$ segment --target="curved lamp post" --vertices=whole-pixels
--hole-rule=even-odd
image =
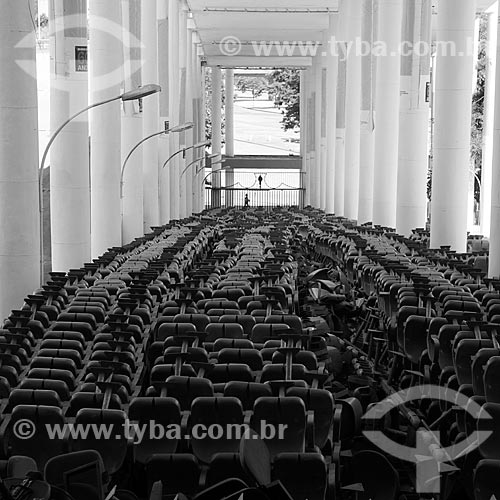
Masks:
[[[195,123],[189,122],[184,124],[176,126],[170,129],[166,129],[162,131],[152,134],[144,138],[135,145],[130,151],[123,163],[121,171],[120,184],[120,199],[124,198],[123,197],[123,193],[124,175],[126,167],[130,158],[133,154],[142,144],[151,139],[158,136],[171,133],[177,133],[185,131],[193,128]]]
[[[220,153],[215,153],[210,155],[197,158],[187,165],[182,172],[180,176],[181,179],[183,176],[190,167],[195,164],[199,162],[201,162],[220,156]],[[200,167],[200,169],[197,168],[196,171],[195,175],[199,173],[199,171],[204,167]]]
[[[177,151],[171,155],[170,156],[164,163],[162,167],[163,170],[169,162],[174,158],[181,153],[182,153],[184,158],[186,152],[189,150],[194,149],[198,149],[202,147],[208,146],[210,144],[209,141],[203,141],[188,147],[183,148]]]
[[[44,151],[38,173],[39,201],[39,215],[40,237],[40,285],[43,285],[44,277],[44,245],[43,224],[44,214],[43,191],[43,171],[45,167],[45,163],[51,146],[62,131],[69,123],[82,114],[94,108],[119,100],[123,102],[138,100],[151,95],[161,92],[161,86],[154,84],[149,84],[124,93],[112,98],[92,104],[79,111],[67,119],[52,135]]]

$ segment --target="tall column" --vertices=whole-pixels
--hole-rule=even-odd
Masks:
[[[90,259],[90,211],[89,180],[88,115],[86,114],[73,121],[65,127],[51,148],[50,155],[51,243],[52,271],[64,271],[81,266]],[[86,65],[81,65],[75,58],[76,51],[87,49],[87,0],[63,4],[63,0],[53,0],[50,4],[50,22],[57,28],[52,30],[50,47],[51,51],[51,108],[50,117],[52,135],[67,118],[88,106],[88,75]],[[71,25],[65,27],[65,20],[72,20]]]
[[[444,245],[449,245],[458,252],[465,252],[467,239],[467,195],[470,154],[470,136],[473,56],[470,45],[473,36],[476,7],[475,0],[440,0],[437,18],[437,41],[438,47],[435,92],[435,120],[434,159],[432,185],[431,224],[431,247],[435,248]],[[445,47],[438,49],[445,42],[453,42],[456,54],[444,53]]]
[[[171,90],[169,86],[169,74],[171,70],[171,62],[169,56],[169,31],[168,0],[158,0],[158,39],[159,81],[162,91],[159,95],[159,103],[160,127],[170,120],[170,104],[169,102]],[[159,172],[159,198],[160,224],[165,224],[169,222],[171,218],[170,205],[171,191],[169,166],[162,168],[163,164],[168,158],[170,154],[170,139],[168,135],[161,135],[159,138],[159,160],[158,164]]]
[[[194,92],[193,87],[193,80],[194,78],[192,64],[192,53],[193,33],[192,29],[187,29],[186,58],[186,107],[187,121],[193,122],[194,126],[187,134],[187,145],[190,146],[198,143],[196,134],[194,113],[193,96]],[[191,164],[185,174],[186,204],[186,216],[190,217],[193,213],[193,173],[197,166],[191,163],[196,159],[204,152],[201,150],[190,150],[185,168]],[[188,23],[193,22],[190,19]]]
[[[352,44],[347,63],[346,86],[346,128],[345,151],[345,179],[344,190],[345,194],[344,205],[345,216],[351,219],[357,219],[358,213],[360,162],[360,140],[361,76],[361,55],[356,48],[361,36],[361,26],[362,0],[349,0],[347,11],[347,41]]]
[[[397,232],[409,237],[413,228],[425,227],[427,211],[427,192],[428,146],[430,103],[430,51],[423,55],[413,52],[402,55],[401,68],[400,128],[399,135],[399,163],[397,189],[397,211],[396,228]],[[431,47],[431,23],[432,9],[431,0],[404,0],[403,33],[403,41],[414,47],[421,45]]]
[[[339,53],[337,91],[336,122],[337,132],[336,130],[335,167],[335,186],[334,201],[335,215],[340,216],[345,216],[344,207],[345,195],[344,191],[345,181],[345,145],[346,123],[346,90],[347,62],[346,58],[347,50],[345,25],[347,21],[348,0],[340,0],[339,7],[338,49]]]
[[[326,182],[327,162],[327,126],[326,122],[327,118],[327,59],[328,31],[326,30],[323,36],[323,51],[319,58],[318,71],[320,72],[318,84],[319,86],[319,115],[318,119],[319,129],[320,165],[318,185],[319,195],[319,207],[322,211],[326,209],[327,186]]]
[[[300,183],[300,188],[303,189],[305,188],[305,177],[307,164],[306,163],[307,159],[306,158],[307,153],[306,149],[307,145],[307,131],[306,108],[307,110],[306,101],[306,85],[305,70],[300,70],[300,148],[301,160]]]
[[[494,120],[495,98],[496,97],[495,86],[497,40],[498,36],[497,30],[498,14],[498,2],[495,2],[488,16],[488,35],[487,56],[485,86],[484,108],[485,112],[483,131],[483,149],[481,179],[481,191],[480,214],[481,232],[484,236],[489,237],[491,228],[491,197],[492,175],[493,142]]]
[[[123,174],[122,201],[122,243],[127,243],[144,234],[143,201],[143,159],[141,153],[136,151],[130,158]],[[124,54],[124,90],[128,91],[140,87],[142,83],[140,67],[141,50],[132,43],[132,36],[139,41],[141,28],[141,7],[140,0],[132,0],[127,7],[124,3],[122,15],[123,20]],[[143,123],[138,102],[132,101],[123,103],[121,135],[121,166],[130,150],[143,138]]]
[[[375,109],[375,161],[373,207],[373,223],[395,229],[396,223],[396,207],[398,159],[399,111],[401,68],[400,48],[403,4],[402,0],[378,0],[378,39],[386,44],[384,54],[377,57],[377,63]]]
[[[489,262],[489,269],[488,276],[494,278],[500,278],[500,64],[496,63],[495,90],[495,101],[494,120],[493,143],[493,163],[492,174],[491,197],[491,226],[490,239]],[[497,61],[500,61],[500,36],[497,36]],[[497,26],[497,33],[500,33],[500,19],[496,16]]]
[[[323,85],[321,56],[316,56],[314,63],[314,127],[315,135],[314,139],[315,161],[312,172],[313,176],[314,188],[312,192],[314,199],[313,206],[316,208],[321,208],[321,185],[322,163],[322,107],[322,90]]]
[[[221,114],[222,110],[222,73],[220,67],[212,67],[212,102],[211,109],[212,131],[212,154],[221,154],[222,148],[222,118]],[[214,173],[212,176],[212,207],[219,207],[221,203],[221,194],[219,190],[221,186],[221,176],[220,172],[221,166],[219,163],[214,169]]]
[[[194,82],[196,109],[195,115],[196,117],[196,131],[197,129],[196,141],[201,142],[206,140],[205,118],[205,98],[204,75],[204,68],[201,67],[201,62],[198,48],[200,40],[197,32],[193,32],[193,60]],[[193,184],[193,209],[194,213],[200,213],[203,209],[203,196],[201,182],[204,176],[204,170],[205,160],[203,159],[196,167]],[[204,158],[205,154],[205,149],[199,153],[200,157]]]
[[[333,214],[335,210],[334,204],[335,184],[336,125],[337,97],[338,63],[338,56],[335,50],[334,39],[338,25],[338,14],[330,14],[329,18],[327,68],[326,99],[326,169],[325,186],[326,190],[325,207],[326,214]]]
[[[311,69],[304,70],[304,120],[303,118],[305,134],[305,157],[303,163],[303,169],[302,180],[304,191],[304,206],[311,206],[310,173],[311,167],[311,136],[312,138],[311,107],[310,91],[311,81]]]
[[[358,212],[357,220],[359,224],[364,224],[372,221],[373,215],[373,189],[374,167],[374,105],[376,70],[376,60],[371,51],[363,54],[361,58],[361,113],[360,146],[359,189]],[[372,47],[375,39],[375,10],[374,0],[362,0],[362,40]]]
[[[228,157],[234,157],[234,69],[226,69],[225,74],[225,155]],[[234,186],[234,169],[231,168],[225,171],[226,186]],[[233,191],[226,191],[227,205],[232,207],[233,203]]]
[[[310,87],[311,91],[309,113],[309,119],[311,123],[310,127],[311,135],[311,149],[308,172],[309,174],[309,189],[311,193],[311,206],[318,209],[318,199],[319,161],[320,157],[319,144],[318,117],[318,113],[320,110],[318,102],[318,85],[317,83],[319,78],[318,63],[318,59],[313,59],[313,63],[310,75]]]
[[[169,0],[168,5],[168,20],[169,24],[168,37],[169,99],[169,116],[170,128],[179,125],[179,112],[180,108],[179,101],[179,74],[180,70],[179,65],[179,0]],[[171,220],[175,220],[179,219],[180,207],[180,197],[179,193],[172,193],[172,187],[178,185],[180,170],[178,158],[176,157],[164,167],[165,176],[168,171],[170,191],[162,195],[169,197],[170,205],[170,216]],[[179,134],[172,132],[169,136],[169,157],[179,150]],[[162,165],[168,159],[166,158],[162,160]]]
[[[187,13],[183,2],[181,0],[179,14],[179,37],[178,41],[179,57],[179,89],[178,100],[180,108],[179,111],[179,122],[183,124],[189,121],[187,98],[188,94],[187,69]],[[176,158],[179,163],[179,173],[177,185],[179,187],[180,199],[180,213],[179,215],[181,219],[187,217],[188,204],[187,203],[187,179],[186,175],[180,176],[188,164],[192,161],[192,156],[193,150],[188,150],[185,155],[181,155]],[[191,145],[192,135],[192,129],[184,132],[179,133],[180,148]]]
[[[121,244],[121,205],[120,201],[121,153],[121,102],[115,101],[106,105],[93,109],[90,113],[91,159],[91,256],[95,259],[110,248]],[[116,97],[121,94],[121,80],[109,69],[121,66],[122,56],[122,43],[111,30],[103,30],[103,22],[109,22],[109,26],[121,26],[121,0],[89,0],[89,85],[90,101],[93,103]]]
[[[144,218],[144,232],[149,232],[151,227],[159,224],[159,205],[158,190],[159,176],[158,172],[159,152],[159,141],[156,137],[144,143],[142,147],[143,165]],[[142,3],[142,31],[141,35],[143,64],[142,70],[144,84],[159,83],[158,62],[158,32],[157,9],[157,0],[150,0]],[[143,137],[149,136],[161,130],[159,116],[159,95],[157,94],[143,100]]]
[[[0,160],[0,320],[6,317],[10,310],[21,306],[24,297],[38,287],[40,272],[40,249],[38,193],[38,122],[35,37],[34,29],[30,17],[26,15],[26,4],[15,0],[8,0],[2,3],[2,16],[0,22],[0,59],[2,63],[0,76]],[[17,64],[23,60],[23,69]],[[33,1],[29,5],[34,9]]]

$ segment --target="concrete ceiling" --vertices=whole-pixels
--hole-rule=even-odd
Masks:
[[[188,7],[192,13],[193,18],[208,65],[219,65],[225,67],[250,67],[309,66],[312,62],[306,45],[320,42],[329,24],[329,14],[338,11],[338,0],[187,0]],[[259,56],[256,52],[261,43],[282,42],[296,43],[298,46],[290,46],[285,55],[278,53],[276,47],[269,46],[271,50]]]

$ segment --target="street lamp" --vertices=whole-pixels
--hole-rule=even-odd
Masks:
[[[175,157],[181,153],[183,153],[183,158],[188,150],[194,149],[198,149],[210,145],[209,141],[203,141],[188,147],[183,148],[177,151],[170,156],[165,162],[162,167],[163,170],[169,162]]]
[[[206,156],[202,156],[198,158],[197,158],[187,165],[180,175],[180,178],[184,177],[183,176],[190,167],[195,164],[204,160],[205,160],[205,162],[210,159],[220,156],[220,153],[216,153]],[[196,168],[196,174],[200,173],[198,172],[204,167],[200,167],[200,169]]]
[[[189,122],[184,124],[176,126],[170,129],[166,129],[155,133],[148,136],[144,138],[135,145],[130,151],[124,161],[122,167],[121,171],[120,184],[120,199],[124,198],[123,197],[123,183],[124,173],[129,160],[132,155],[142,144],[151,139],[158,136],[170,133],[177,133],[185,131],[193,128],[195,123]]]
[[[86,107],[70,117],[53,133],[44,151],[38,173],[39,203],[39,218],[40,240],[40,285],[43,285],[44,277],[44,242],[43,225],[44,213],[43,190],[43,171],[45,167],[45,163],[50,149],[55,140],[66,126],[76,118],[86,112],[94,108],[119,100],[123,102],[138,100],[151,95],[161,92],[161,86],[154,84],[149,84],[124,93],[112,98],[92,104]]]

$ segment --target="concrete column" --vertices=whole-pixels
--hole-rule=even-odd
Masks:
[[[335,210],[334,204],[335,188],[335,170],[336,136],[337,87],[338,75],[338,56],[335,49],[334,40],[338,26],[338,14],[329,14],[328,46],[326,50],[328,51],[327,60],[326,108],[326,167],[325,186],[326,190],[325,207],[326,214],[333,214]]]
[[[136,151],[129,159],[123,177],[122,200],[122,243],[128,243],[144,234],[143,203],[143,159],[140,151]],[[122,3],[123,32],[124,42],[123,50],[124,54],[124,90],[128,91],[140,87],[142,83],[140,67],[140,58],[141,52],[139,47],[134,47],[131,38],[140,39],[141,23],[141,7],[140,0],[133,0],[129,3]],[[138,101],[123,102],[122,113],[121,142],[121,166],[130,150],[143,138],[143,123]]]
[[[157,0],[158,4],[158,43],[159,73],[159,81],[162,91],[159,95],[160,128],[170,121],[170,109],[169,102],[171,89],[169,83],[169,75],[171,71],[171,62],[169,56],[169,33],[168,0]],[[169,166],[162,168],[163,164],[168,158],[170,154],[170,139],[168,135],[161,135],[158,140],[159,146],[159,160],[158,164],[159,170],[159,200],[160,224],[165,224],[169,222],[171,218],[170,205],[171,191]]]
[[[226,69],[225,74],[225,155],[229,157],[234,157],[234,69]],[[225,173],[226,186],[230,186],[234,185],[234,169],[227,169]],[[226,192],[226,202],[229,207],[233,205],[233,192]]]
[[[483,129],[483,150],[481,180],[481,197],[480,214],[481,232],[484,236],[489,237],[491,228],[491,197],[492,175],[493,143],[495,103],[496,92],[495,85],[497,40],[498,4],[496,1],[489,12],[488,21],[488,34],[487,57],[484,105],[485,113]]]
[[[168,5],[168,20],[169,24],[168,37],[169,97],[169,116],[170,128],[179,125],[179,89],[180,83],[179,74],[180,70],[179,63],[179,0],[169,0]],[[177,156],[164,167],[164,175],[169,175],[169,183],[170,189],[167,195],[170,202],[170,219],[175,220],[179,219],[180,209],[180,197],[179,193],[171,193],[172,186],[178,185],[180,170]],[[174,133],[169,135],[169,156],[172,155],[180,149],[179,140],[179,134]],[[162,166],[167,159],[167,158],[162,159]]]
[[[222,73],[220,67],[212,67],[212,104],[211,108],[212,128],[212,154],[220,154],[222,150],[222,118],[221,114],[222,110]],[[221,192],[216,190],[221,187],[221,175],[219,171],[222,165],[218,164],[214,169],[214,173],[211,177],[213,191],[212,192],[212,206],[216,207],[220,206],[221,201],[220,196]]]
[[[310,194],[310,203],[312,207],[317,208],[317,157],[317,146],[316,142],[317,134],[317,124],[316,117],[318,109],[316,105],[317,93],[316,83],[317,71],[317,64],[316,60],[313,60],[309,73],[309,81],[308,85],[309,89],[308,111],[309,127],[310,150],[308,166],[308,186]]]
[[[344,205],[345,217],[356,220],[358,213],[360,156],[361,80],[361,55],[356,48],[361,36],[361,28],[362,0],[349,0],[347,12],[347,41],[352,44],[347,63],[346,86],[346,128],[345,151],[345,179],[344,190],[345,194]]]
[[[179,79],[180,77],[178,100],[180,108],[179,111],[179,123],[185,123],[189,121],[188,108],[187,104],[188,100],[187,61],[187,13],[183,2],[181,0],[179,14],[179,37],[178,41],[179,57]],[[186,175],[180,177],[185,168],[192,160],[192,150],[188,150],[185,155],[180,155],[176,158],[179,164],[179,174],[176,186],[179,186],[180,200],[180,211],[179,216],[182,219],[188,216],[187,192],[187,179]],[[192,130],[179,133],[180,148],[192,145]]]
[[[200,89],[201,93],[200,98],[200,128],[203,140],[205,139],[206,133],[207,105],[206,85],[207,77],[207,67],[200,65],[199,69],[200,85]],[[202,212],[205,208],[205,191],[203,179],[205,175],[205,161],[200,167],[200,171],[197,177],[198,212]],[[199,49],[198,56],[198,61],[200,58],[201,48]]]
[[[153,138],[144,143],[142,147],[143,165],[144,218],[144,232],[149,232],[151,227],[159,224],[159,209],[158,188],[159,178],[158,174],[159,148],[158,138]],[[157,10],[157,0],[150,0],[142,3],[142,33],[141,38],[143,47],[142,51],[143,63],[142,73],[144,84],[159,83],[158,62],[158,33]],[[159,95],[157,94],[143,100],[143,136],[145,137],[161,130],[159,115]]]
[[[315,161],[312,172],[312,180],[314,183],[314,188],[312,192],[314,197],[313,206],[317,208],[321,208],[321,185],[322,163],[322,112],[323,114],[322,103],[323,77],[321,55],[315,58],[314,63],[314,127],[315,135],[314,139]]]
[[[397,188],[397,211],[396,228],[397,232],[409,237],[414,228],[425,227],[427,215],[427,194],[428,146],[430,110],[430,53],[423,55],[412,52],[401,57],[401,82],[398,179]],[[403,31],[403,41],[415,47],[422,45],[430,47],[431,41],[431,21],[432,11],[431,0],[404,0]]]
[[[376,73],[376,60],[371,51],[362,55],[361,60],[361,112],[360,145],[359,188],[358,213],[357,219],[359,224],[364,224],[373,220],[373,189],[374,167],[374,104]],[[374,0],[362,0],[362,40],[372,46],[375,39],[375,18]]]
[[[321,94],[320,105],[321,106],[319,119],[320,119],[319,127],[320,133],[320,138],[321,166],[319,174],[319,207],[322,211],[326,209],[327,186],[326,181],[327,159],[326,143],[327,139],[326,129],[327,107],[327,56],[323,54],[328,52],[328,31],[325,31],[323,35],[323,52],[320,57],[321,80],[319,81]]]
[[[339,53],[337,91],[336,124],[337,130],[336,134],[335,161],[335,186],[334,201],[335,215],[340,216],[345,216],[344,206],[345,198],[344,188],[345,184],[345,145],[346,123],[346,89],[347,67],[346,55],[347,51],[346,36],[346,32],[345,28],[347,19],[348,0],[340,0],[339,7],[338,49]]]
[[[5,318],[11,309],[20,308],[24,297],[38,287],[40,272],[39,200],[38,191],[38,120],[37,97],[35,37],[34,28],[30,18],[26,13],[27,5],[16,0],[8,0],[2,3],[2,16],[0,22],[0,60],[3,66],[0,75],[0,170],[0,319]],[[17,62],[23,61],[23,70]],[[33,10],[34,4],[29,2]]]
[[[303,178],[304,196],[304,206],[311,206],[311,169],[312,147],[311,145],[313,133],[312,128],[311,93],[311,67],[304,71],[304,78],[305,88],[304,92],[305,100],[304,107],[305,111],[304,115],[305,131],[305,157]]]
[[[395,229],[396,223],[396,205],[398,161],[399,111],[401,68],[400,48],[403,4],[402,0],[378,0],[378,39],[385,44],[384,54],[377,57],[375,120],[375,162],[373,208],[373,223]]]
[[[496,98],[495,101],[494,127],[493,136],[493,158],[491,200],[491,227],[490,240],[489,263],[489,277],[496,278],[500,278],[500,97],[500,64],[496,64],[495,91]],[[497,36],[497,61],[500,61],[500,36]],[[497,30],[500,30],[500,19],[496,16],[497,24]]]
[[[192,29],[187,28],[186,57],[186,121],[195,122],[194,113],[193,97],[194,93],[193,87],[194,79],[192,64],[192,52],[193,34]],[[192,216],[193,211],[193,176],[197,165],[191,165],[185,173],[186,207],[186,217]],[[187,132],[187,145],[190,146],[198,143],[197,139],[195,127]],[[185,168],[198,158],[202,150],[189,150],[188,154],[186,155],[188,159]],[[188,20],[188,24],[194,21]]]
[[[84,114],[65,127],[51,148],[50,153],[51,245],[52,271],[64,271],[81,266],[90,259],[90,221],[88,115]],[[77,51],[87,50],[87,2],[83,1],[63,4],[63,0],[52,0],[50,4],[50,21],[56,28],[52,31],[50,43],[51,59],[51,108],[50,117],[52,134],[71,116],[88,106],[88,71],[85,63],[81,65],[75,56]],[[65,27],[65,20],[71,20],[71,25]]]
[[[301,70],[300,73],[300,151],[302,159],[300,177],[300,187],[305,190],[306,185],[307,163],[308,148],[307,133],[308,133],[307,126],[307,109],[306,70]],[[308,205],[305,202],[305,196],[307,196],[307,192],[303,191],[304,195],[304,205]]]
[[[458,252],[465,252],[467,239],[467,194],[470,158],[470,134],[473,58],[471,43],[474,31],[476,4],[475,0],[440,0],[437,18],[437,41],[438,47],[435,92],[435,128],[431,215],[431,248],[448,245]],[[453,42],[457,55],[440,52],[439,47],[444,42]]]
[[[91,155],[91,256],[95,258],[106,252],[108,248],[121,244],[121,208],[120,195],[121,159],[121,103],[116,101],[94,109],[90,113]],[[89,0],[89,85],[90,101],[94,103],[119,96],[121,92],[122,79],[109,69],[120,67],[123,59],[122,43],[113,33],[112,26],[121,26],[121,0]],[[110,30],[103,29],[103,23],[109,22]]]
[[[201,66],[201,60],[198,52],[200,40],[197,32],[193,32],[193,58],[192,62],[193,66],[195,97],[196,108],[195,112],[196,128],[197,132],[195,142],[201,142],[206,140],[205,121],[205,107],[204,100],[205,96],[204,81],[204,70]],[[197,164],[194,172],[193,185],[193,209],[194,213],[200,213],[202,210],[202,191],[201,182],[203,178],[204,166],[204,159]],[[198,152],[199,157],[205,157],[205,150]]]

